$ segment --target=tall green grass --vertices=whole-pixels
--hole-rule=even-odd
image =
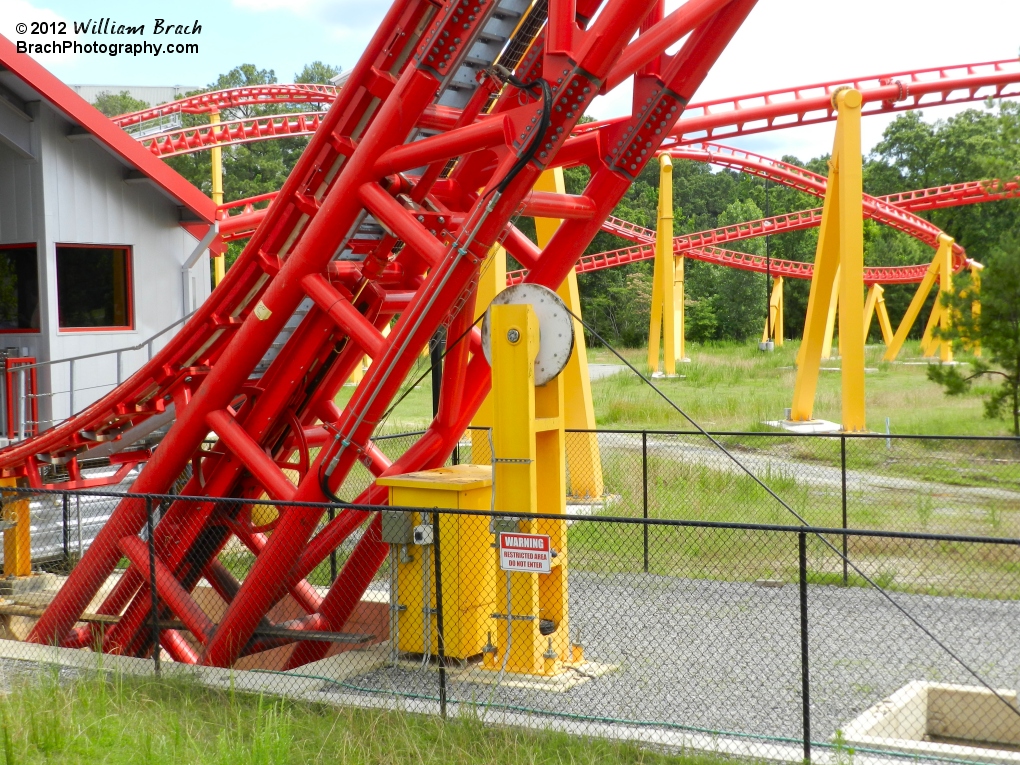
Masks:
[[[530,765],[577,764],[713,765],[720,760],[706,756],[669,756],[642,750],[635,746],[541,731],[485,727],[477,719],[449,720],[398,712],[343,708],[209,689],[184,680],[126,678],[96,673],[69,680],[52,671],[36,676],[12,679],[10,692],[0,699],[0,764],[7,765],[58,763],[89,765],[291,765],[337,764],[422,765]]]

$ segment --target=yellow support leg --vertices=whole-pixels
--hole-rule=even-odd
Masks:
[[[894,335],[885,304],[884,295],[884,289],[879,283],[873,283],[869,289],[865,303],[864,316],[864,326],[865,338],[869,334],[873,318],[877,316],[884,343],[888,346],[892,341]]]
[[[773,285],[769,305],[769,316],[763,329],[762,342],[767,342],[770,338],[770,330],[776,346],[781,347],[784,341],[784,280],[782,276],[773,277]]]
[[[15,525],[11,528],[4,530],[4,577],[22,577],[31,575],[31,532],[28,499],[9,501],[4,504],[3,520]],[[0,487],[17,487],[17,479],[13,478],[0,479]],[[5,491],[4,496],[8,498],[16,495]]]
[[[565,397],[564,412],[565,428],[578,431],[595,431],[596,425],[583,326],[574,319],[574,350],[561,375],[565,389],[571,393]],[[604,493],[603,473],[597,433],[574,432],[569,435],[566,447],[566,457],[570,483],[570,496],[579,499],[601,498]],[[576,273],[572,268],[557,291],[569,310],[577,317],[582,316]],[[534,190],[566,194],[562,168],[556,168],[542,173],[535,185]],[[541,249],[546,246],[561,224],[559,219],[535,218],[537,244]]]
[[[829,360],[832,356],[832,350],[836,321],[838,313],[838,306],[839,290],[834,286],[831,296],[825,326],[825,335],[823,343],[822,360]],[[835,285],[840,284],[840,269],[837,267],[835,279]]]
[[[894,361],[898,355],[906,338],[918,316],[922,307],[942,269],[943,264],[947,262],[951,265],[953,239],[943,233],[938,240],[938,249],[893,337],[892,341],[889,345],[884,356],[885,361]]]
[[[222,153],[222,147],[215,146],[210,149],[211,167],[211,197],[214,204],[218,206],[224,203]],[[214,255],[213,260],[213,270],[214,286],[221,282],[225,273],[225,255]],[[221,121],[219,111],[213,111],[210,115],[210,124],[217,124]]]
[[[971,313],[975,324],[977,324],[981,313],[980,293],[981,289],[981,271],[984,269],[983,265],[975,261],[970,261],[969,263],[971,278],[971,285],[970,292],[973,297],[971,304]],[[970,349],[975,357],[981,357],[981,347],[979,339],[975,339],[970,345]]]
[[[660,170],[660,179],[657,228],[656,234],[649,336],[648,361],[650,373],[659,371],[659,342],[661,326],[663,355],[662,372],[668,377],[676,376],[676,360],[684,358],[685,346],[683,335],[684,312],[683,308],[684,266],[683,259],[674,257],[673,243],[672,163],[669,155],[664,154],[659,156]]]
[[[491,311],[492,369],[494,411],[493,440],[496,457],[494,468],[495,510],[517,513],[563,514],[565,510],[565,466],[563,447],[563,383],[561,375],[538,389],[534,384],[534,362],[538,348],[538,322],[529,305],[494,306]],[[549,676],[561,672],[565,661],[569,661],[567,587],[567,544],[565,522],[553,519],[531,520],[524,518],[518,524],[519,532],[549,534],[554,557],[551,574],[499,573],[500,584],[507,580],[511,594],[499,598],[493,632],[499,656],[489,665],[491,669],[505,664],[507,672]],[[540,634],[540,618],[551,620],[556,627],[550,636]]]
[[[837,123],[811,287],[803,341],[799,359],[791,416],[794,421],[811,420],[820,364],[825,348],[828,309],[834,304],[838,305],[842,358],[842,428],[847,431],[865,430],[864,387],[862,159],[860,137],[860,119],[861,95],[857,90],[849,89],[835,93],[833,101],[837,114]]]
[[[502,247],[495,245],[490,250],[486,259],[481,266],[475,306],[475,319],[484,313],[495,296],[506,288],[506,253]],[[493,395],[490,390],[471,422],[470,438],[471,442],[471,461],[475,464],[491,464],[491,458],[488,429],[492,427],[494,419],[493,404]]]

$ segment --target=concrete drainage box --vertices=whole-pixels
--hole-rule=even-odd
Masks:
[[[921,681],[914,681],[867,710],[849,724],[843,731],[845,743],[851,747],[892,750],[931,758],[950,758],[1007,765],[1020,765],[1020,717],[1017,713],[1017,692],[1009,690],[997,690],[998,694],[1014,708],[1009,708],[991,692],[983,688]]]

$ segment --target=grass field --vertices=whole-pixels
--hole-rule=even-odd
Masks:
[[[795,373],[793,368],[799,341],[788,341],[771,355],[758,351],[756,343],[707,345],[687,344],[691,363],[679,366],[684,379],[655,381],[662,391],[708,430],[763,430],[763,421],[779,419],[791,404]],[[954,398],[945,395],[940,387],[926,379],[926,365],[920,362],[919,343],[908,341],[899,357],[907,363],[888,363],[881,360],[885,346],[868,346],[867,357],[866,398],[869,428],[882,433],[888,416],[893,434],[977,435],[1008,435],[1005,422],[985,419],[979,385],[972,395]],[[629,371],[593,382],[592,389],[598,428],[686,429],[690,424]],[[431,419],[431,379],[427,376],[389,416],[383,432],[400,432],[425,427]],[[840,386],[839,359],[822,363],[814,413],[815,417],[840,421]],[[590,363],[621,363],[607,348],[593,347],[588,350]],[[623,355],[643,372],[647,372],[646,349],[622,349]],[[354,389],[348,385],[336,400],[343,405]],[[966,354],[958,354],[958,359],[966,361]]]
[[[721,760],[706,756],[669,756],[642,750],[634,746],[555,733],[483,726],[474,719],[451,721],[405,713],[341,708],[214,690],[179,680],[145,680],[92,674],[70,681],[62,681],[55,672],[32,678],[12,678],[11,691],[0,699],[1,751],[3,765],[32,765],[46,763],[129,765],[176,763],[195,765],[311,765],[315,763],[430,765],[448,764],[495,765],[592,764],[713,765]]]

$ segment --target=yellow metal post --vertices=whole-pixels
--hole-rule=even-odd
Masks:
[[[842,350],[842,428],[847,431],[865,430],[864,387],[862,160],[860,137],[860,110],[862,99],[859,91],[848,89],[834,94],[833,104],[837,112],[837,123],[811,287],[804,333],[795,386],[791,416],[794,421],[806,421],[811,419],[825,339],[825,326],[829,308],[835,299],[838,305],[839,328]],[[832,293],[838,290],[837,299]]]
[[[951,271],[952,246],[955,240],[943,233],[938,239],[938,249],[893,337],[883,358],[887,361],[894,361],[919,314],[921,309],[942,269],[944,263],[948,263]]]
[[[937,326],[943,334],[948,331],[951,319],[949,310],[943,303],[945,296],[952,294],[952,252],[950,247],[940,247],[937,252],[936,257],[940,259],[939,268],[939,290],[936,296],[936,301],[924,333],[922,341],[923,356],[932,358],[938,350],[941,362],[948,363],[953,361],[952,341],[944,335],[938,338],[934,338],[934,328]]]
[[[769,316],[763,329],[762,342],[769,342],[769,328],[771,327],[775,345],[781,347],[784,342],[784,278],[776,275],[773,279],[773,287],[769,303]]]
[[[838,313],[838,307],[839,289],[834,287],[831,296],[825,326],[825,337],[823,342],[822,357],[823,360],[829,360],[832,355],[832,350],[836,321]],[[835,279],[835,285],[840,284],[840,269],[837,267]]]
[[[486,259],[482,264],[478,283],[475,307],[475,319],[483,314],[497,294],[506,288],[506,253],[502,247],[495,245],[490,250]],[[492,427],[494,422],[493,395],[490,390],[471,422],[470,438],[471,442],[471,461],[476,464],[489,464],[491,460],[488,429]]]
[[[971,278],[971,282],[970,293],[973,297],[971,304],[971,312],[975,326],[978,323],[981,311],[980,295],[981,287],[981,272],[985,266],[975,261],[971,260],[969,263]],[[981,345],[979,339],[975,339],[970,346],[971,351],[975,357],[981,357]]]
[[[29,510],[29,503],[27,499],[10,499],[18,495],[8,492],[2,492],[5,499],[3,511],[3,520],[15,526],[4,530],[4,577],[14,576],[21,577],[31,575],[31,532]],[[17,479],[13,478],[0,479],[0,487],[17,487]]]
[[[564,408],[565,428],[577,431],[595,431],[596,425],[583,325],[574,319],[574,350],[561,375],[565,391]],[[601,498],[604,493],[603,474],[598,439],[596,433],[572,432],[567,440],[566,457],[570,481],[570,496],[579,499]],[[578,317],[582,316],[576,273],[572,268],[557,292],[571,312]],[[566,194],[562,168],[556,168],[542,173],[535,185],[535,190]],[[537,244],[541,249],[546,246],[562,222],[557,219],[535,218]]]
[[[210,149],[211,167],[211,197],[214,204],[218,206],[224,204],[222,154],[222,149],[219,145],[215,145]],[[221,254],[213,256],[213,269],[214,285],[218,285],[225,275],[225,256]],[[212,111],[209,118],[211,124],[217,124],[221,121],[219,111]]]
[[[676,375],[676,362],[685,358],[684,323],[684,266],[683,257],[674,256],[673,241],[673,218],[672,165],[670,156],[664,154],[659,156],[660,176],[658,210],[649,335],[648,360],[649,370],[654,373],[659,370],[659,344],[661,328],[663,355],[662,372],[668,377]]]
[[[563,453],[563,384],[560,376],[537,389],[534,384],[534,364],[539,342],[537,318],[529,305],[492,306],[490,316],[494,413],[494,504],[497,512],[565,514],[565,463]],[[516,524],[519,532],[548,534],[554,555],[550,574],[512,573],[500,572],[497,592],[509,591],[508,597],[498,598],[494,632],[498,652],[486,666],[496,668],[505,665],[508,672],[542,675],[558,674],[569,657],[566,565],[568,560],[565,522],[560,520],[524,520]],[[542,636],[540,619],[552,621],[554,628],[550,635]]]

